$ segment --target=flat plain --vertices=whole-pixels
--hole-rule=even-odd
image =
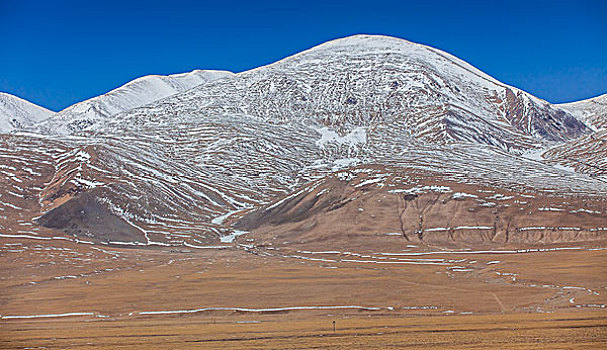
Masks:
[[[540,248],[482,250],[433,250],[412,245],[398,251],[381,251],[363,246],[345,252],[320,250],[321,246],[254,247],[238,244],[225,248],[195,249],[130,249],[79,244],[65,240],[14,239],[6,240],[2,248],[1,287],[6,293],[1,297],[0,347],[9,349],[28,348],[70,349],[105,348],[153,349],[188,348],[308,349],[313,348],[516,348],[578,348],[601,347],[607,342],[606,283],[607,254],[598,244],[573,246],[553,245]]]

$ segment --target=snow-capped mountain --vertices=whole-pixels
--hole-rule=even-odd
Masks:
[[[271,120],[301,119],[307,117],[341,132],[360,126],[390,124],[405,131],[417,140],[442,143],[465,141],[493,145],[506,149],[525,147],[542,141],[560,141],[581,135],[587,131],[585,125],[547,103],[513,87],[501,83],[452,55],[430,47],[390,37],[359,35],[326,43],[266,67],[243,73],[232,83],[235,91],[240,93],[238,107],[249,114]],[[201,101],[197,92],[191,91],[191,99]],[[235,97],[222,95],[222,99]],[[226,104],[225,100],[218,103]]]
[[[0,92],[0,133],[5,133],[15,129],[18,129],[30,126],[55,114],[56,113],[15,96],[7,93]]]
[[[415,173],[426,183],[415,183],[421,188],[449,183],[449,188],[481,188],[486,191],[517,193],[517,202],[507,203],[507,216],[530,212],[524,196],[539,196],[538,203],[555,193],[586,197],[591,202],[607,193],[607,185],[599,180],[519,155],[554,146],[588,135],[592,130],[568,112],[520,90],[497,81],[464,62],[439,50],[392,37],[360,35],[329,42],[267,66],[206,82],[150,103],[109,116],[96,113],[59,115],[29,130],[40,135],[16,134],[1,139],[0,154],[19,154],[31,172],[12,170],[7,175],[4,216],[22,214],[24,226],[6,224],[4,229],[18,232],[29,225],[59,230],[83,239],[116,244],[199,246],[220,240],[228,242],[240,233],[227,224],[243,213],[269,204],[288,212],[281,204],[299,193],[320,199],[340,186],[324,186],[338,173],[352,169],[364,174],[367,166],[396,169],[392,173],[380,172],[391,181],[359,178],[353,183],[345,172],[345,187],[373,185],[379,196],[391,195],[390,186],[404,186]],[[500,214],[501,206],[487,199],[481,205],[487,223]],[[329,206],[345,204],[354,198],[345,197]],[[360,199],[366,190],[357,190],[352,195]],[[324,192],[316,195],[315,186],[321,186]],[[38,202],[27,202],[22,198],[38,198]],[[462,220],[477,220],[472,213]],[[458,226],[479,226],[465,221]]]
[[[555,105],[558,107],[570,113],[586,123],[589,126],[596,130],[607,128],[607,93],[590,99],[575,102]]]
[[[513,87],[503,84],[453,56],[437,49],[391,37],[359,35],[329,42],[267,66],[238,74],[234,79],[224,80],[198,88],[167,101],[180,111],[201,110],[200,114],[211,113],[218,108],[221,112],[242,113],[268,121],[279,123],[294,120],[314,122],[318,127],[331,127],[343,135],[358,127],[391,124],[407,133],[410,139],[434,143],[445,143],[463,141],[492,145],[508,150],[520,151],[540,144],[571,139],[589,131],[585,125],[570,115],[546,102]],[[55,126],[48,132],[72,130],[76,132],[89,126],[91,118],[74,118],[69,113],[96,109],[89,102],[84,106],[76,105],[61,113],[70,117],[54,119]],[[95,128],[104,130],[105,124],[99,123]]]
[[[134,80],[105,94],[89,99],[71,106],[59,112],[51,119],[45,121],[35,127],[36,132],[67,134],[89,127],[119,113],[137,108],[187,90],[204,83],[232,76],[233,73],[225,71],[195,70],[191,72],[166,76],[156,75],[145,76]]]

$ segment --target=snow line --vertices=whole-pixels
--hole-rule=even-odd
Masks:
[[[188,247],[194,248],[197,249],[226,249],[231,247],[233,247],[229,245],[225,245],[207,246],[200,246],[184,242],[183,244]]]
[[[51,240],[52,238],[44,236],[35,236],[19,234],[15,235],[4,234],[0,234],[0,237],[9,238],[23,238],[28,239],[47,240]]]
[[[308,310],[322,310],[345,309],[355,309],[371,311],[378,311],[382,309],[379,307],[351,306],[296,306],[292,307],[272,308],[262,308],[258,309],[233,307],[214,307],[194,309],[182,310],[151,311],[142,311],[137,314],[144,315],[173,314],[179,314],[194,313],[210,311],[225,311],[248,312],[254,313],[267,312],[280,312],[285,311]]]
[[[408,253],[379,253],[380,255],[393,256],[416,256],[423,255],[446,254],[512,254],[525,253],[546,252],[564,250],[580,250],[585,249],[582,247],[564,247],[560,248],[546,248],[528,249],[506,250],[496,250],[474,251],[434,251],[430,252]]]
[[[1,319],[24,319],[47,318],[64,317],[81,316],[94,316],[94,312],[75,312],[71,313],[53,314],[30,315],[4,315],[0,316]]]

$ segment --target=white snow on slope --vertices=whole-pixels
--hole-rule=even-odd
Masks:
[[[376,124],[390,124],[393,130],[401,131],[401,137],[434,143],[447,143],[460,141],[493,145],[509,151],[536,148],[539,143],[567,140],[587,132],[585,125],[570,115],[523,91],[499,82],[459,59],[445,52],[401,39],[374,35],[358,35],[331,41],[269,65],[240,73],[233,79],[223,84],[211,84],[180,94],[181,101],[208,110],[212,108],[221,113],[242,113],[273,123],[312,119],[317,129],[328,128],[336,133],[334,139],[338,140],[360,128],[365,128],[368,142]]]
[[[56,113],[42,107],[10,94],[2,92],[0,92],[0,133],[5,133],[17,129],[30,126],[35,123],[54,115]]]
[[[366,133],[365,128],[359,127],[344,136],[340,136],[334,131],[326,127],[315,130],[321,134],[321,138],[317,141],[316,140],[316,145],[322,148],[327,144],[331,143],[335,143],[341,146],[342,145],[355,146],[359,144],[364,144],[366,141]]]
[[[595,130],[603,129],[607,128],[607,93],[599,96],[585,100],[555,105],[558,107],[569,112]]]
[[[191,72],[166,76],[154,75],[145,76],[134,80],[105,94],[89,99],[71,106],[59,112],[52,118],[41,123],[35,129],[41,133],[67,134],[85,129],[117,114],[158,101],[169,96],[185,91],[202,84],[219,79],[230,77],[234,74],[227,71],[195,70]]]

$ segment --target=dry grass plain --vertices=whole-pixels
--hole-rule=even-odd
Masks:
[[[10,342],[4,342],[3,347],[8,348],[41,347],[59,349],[75,348],[80,349],[310,349],[320,348],[345,349],[435,348],[448,349],[475,349],[498,348],[523,349],[583,349],[604,347],[607,340],[605,328],[605,314],[597,312],[575,312],[577,313],[539,314],[398,317],[386,315],[373,316],[353,315],[341,315],[335,318],[324,315],[300,315],[293,321],[289,315],[272,316],[258,315],[251,321],[236,321],[227,315],[211,319],[205,316],[196,315],[149,318],[106,320],[71,320],[12,322],[3,326],[5,332],[12,337]],[[332,320],[336,320],[338,327],[335,333],[332,329]]]
[[[11,238],[2,240],[0,274],[2,293],[0,300],[0,348],[15,349],[26,348],[73,349],[101,348],[156,349],[220,348],[225,349],[300,349],[323,348],[345,349],[428,348],[515,348],[599,348],[607,346],[607,252],[598,244],[576,246],[569,250],[493,253],[467,251],[443,252],[420,247],[401,249],[359,246],[348,251],[323,251],[321,246],[259,247],[255,248],[239,245],[224,249],[129,249],[78,244],[64,240],[44,240]],[[41,317],[67,313],[83,313],[71,316]],[[562,249],[562,245],[542,248]]]

